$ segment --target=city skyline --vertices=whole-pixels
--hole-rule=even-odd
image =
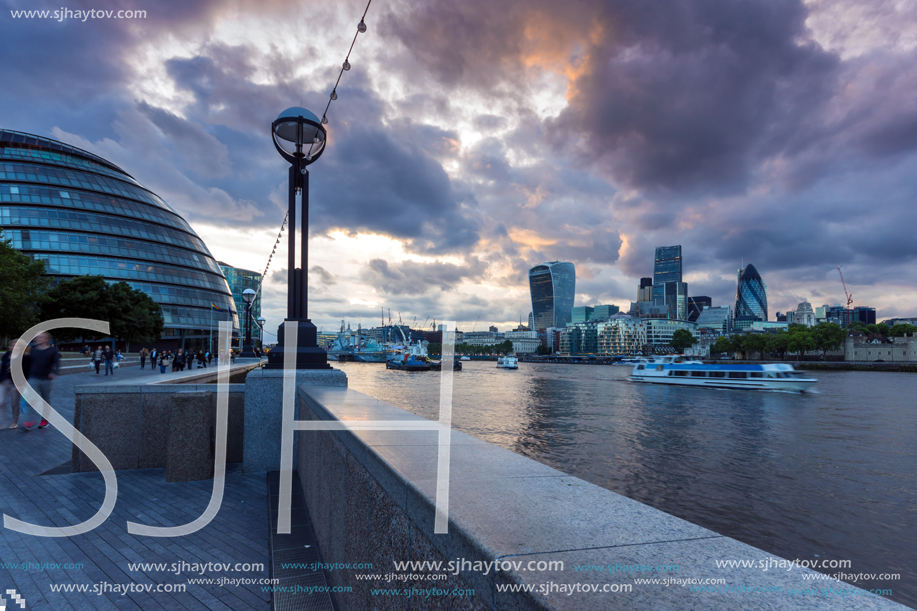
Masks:
[[[913,315],[917,292],[909,272],[917,253],[907,228],[913,226],[917,168],[917,118],[912,107],[917,42],[906,27],[915,16],[892,4],[785,2],[745,6],[725,16],[691,1],[654,12],[615,3],[576,3],[561,12],[545,2],[432,6],[403,1],[373,7],[329,114],[329,148],[311,170],[310,312],[318,327],[336,329],[341,318],[368,326],[378,324],[380,306],[407,321],[456,319],[464,329],[513,326],[529,312],[527,270],[543,261],[568,260],[577,266],[576,306],[609,303],[627,309],[640,278],[650,276],[657,245],[682,244],[685,256],[683,282],[718,305],[734,303],[736,266],[751,261],[768,283],[770,312],[846,302],[836,268],[839,264],[858,304],[876,307],[880,318]],[[285,170],[270,143],[269,121],[291,104],[322,110],[363,6],[353,3],[252,6],[202,3],[151,9],[144,21],[93,20],[85,23],[2,18],[0,46],[12,60],[2,69],[11,94],[0,101],[4,128],[54,138],[107,158],[164,198],[199,234],[217,260],[262,272],[283,219]],[[285,246],[282,242],[264,284],[265,331],[273,334],[285,313]],[[304,42],[294,34],[305,19],[320,25]]]

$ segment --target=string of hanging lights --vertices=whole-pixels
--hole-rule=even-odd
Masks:
[[[323,126],[328,124],[327,114],[332,101],[337,100],[338,96],[336,90],[341,80],[343,73],[351,69],[349,58],[353,50],[356,41],[359,35],[367,31],[365,19],[372,1],[368,0],[365,10],[357,26],[357,31],[352,41],[335,83],[333,87],[321,119]],[[279,245],[289,217],[288,211],[284,219],[279,233],[267,262],[256,291],[256,295],[260,294],[262,285],[269,269],[272,259]],[[312,148],[315,144],[314,140],[306,157],[311,159]]]

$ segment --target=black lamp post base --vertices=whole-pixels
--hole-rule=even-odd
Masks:
[[[258,356],[255,352],[252,346],[248,345],[249,346],[244,346],[238,358],[258,358]]]
[[[297,340],[295,369],[333,369],[327,361],[327,352],[317,345],[317,327],[308,320],[298,320]],[[287,348],[284,343],[286,320],[278,329],[278,338],[279,344],[268,352],[268,363],[265,368],[274,369],[283,369]]]

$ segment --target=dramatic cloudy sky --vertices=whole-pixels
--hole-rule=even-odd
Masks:
[[[577,305],[613,303],[625,308],[635,297],[639,277],[651,275],[654,247],[681,243],[690,294],[712,296],[716,305],[733,302],[737,267],[751,261],[768,283],[771,314],[807,300],[818,306],[844,299],[836,267],[841,265],[857,305],[877,306],[880,318],[915,313],[917,241],[917,4],[909,0],[569,0],[561,3],[544,0],[374,0],[329,117],[329,148],[312,169],[311,315],[320,327],[377,323],[381,306],[408,321],[457,319],[467,331],[476,319],[504,328],[529,312],[526,271],[538,262],[559,259],[577,264]],[[68,8],[146,10],[146,19],[28,20],[0,14],[0,126],[57,138],[97,153],[122,166],[187,218],[220,261],[262,271],[285,210],[286,167],[270,142],[269,125],[281,109],[300,104],[321,112],[365,5],[362,1],[94,1],[69,3]],[[273,327],[285,314],[285,248],[280,248],[266,285],[265,315]],[[61,8],[60,3],[2,0],[8,9]]]

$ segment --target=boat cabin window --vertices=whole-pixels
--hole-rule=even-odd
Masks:
[[[751,378],[762,378],[764,377],[762,372],[751,372],[750,375]]]
[[[710,371],[709,373],[709,377],[721,378],[725,377],[726,373],[727,372],[721,371]]]
[[[673,375],[681,377],[687,377],[689,372],[687,371],[678,370],[673,372]]]
[[[644,370],[645,368],[646,367],[642,364],[637,367],[638,370]]]
[[[774,372],[767,372],[766,376],[764,377],[771,378],[779,377],[779,374],[777,374]]]
[[[728,372],[728,378],[739,379],[743,379],[747,378],[747,373],[749,372],[739,371],[732,371]]]
[[[706,372],[704,371],[691,371],[690,373],[691,377],[706,377]]]

